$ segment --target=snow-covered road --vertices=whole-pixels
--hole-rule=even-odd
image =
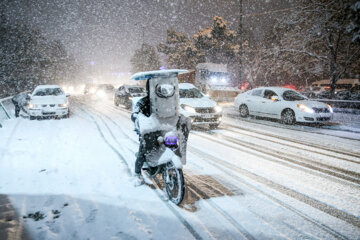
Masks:
[[[132,177],[138,141],[128,112],[109,103],[97,103],[81,97],[71,99],[72,114],[70,119],[33,121],[23,118],[6,121],[0,132],[0,194],[6,194],[20,217],[25,217],[20,221],[33,239],[360,239],[360,142],[358,133],[339,129],[317,129],[307,126],[295,126],[290,129],[276,123],[239,119],[227,116],[219,129],[212,131],[198,129],[192,130],[189,141],[188,162],[184,169],[187,190],[184,202],[180,207],[168,202],[162,190],[155,185],[145,185],[135,188]]]

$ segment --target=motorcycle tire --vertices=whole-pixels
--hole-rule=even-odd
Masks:
[[[185,193],[185,185],[184,176],[182,170],[180,169],[175,168],[171,162],[164,167],[164,168],[162,176],[164,181],[165,186],[165,190],[168,196],[170,201],[171,201],[175,204],[178,205],[183,201]]]

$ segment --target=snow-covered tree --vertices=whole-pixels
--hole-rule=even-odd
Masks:
[[[197,63],[204,61],[204,57],[202,53],[196,48],[194,44],[189,38],[186,34],[177,32],[173,29],[168,29],[167,32],[166,44],[158,44],[158,51],[166,55],[167,57],[167,61],[170,67],[177,68],[190,69],[194,69]]]
[[[348,26],[348,29],[347,29],[350,34],[352,34],[352,41],[360,44],[360,1],[358,1],[352,5],[351,8],[351,14],[349,15],[350,23]]]
[[[199,30],[198,33],[193,36],[195,47],[204,54],[206,62],[221,63],[228,63],[229,59],[234,58],[238,52],[240,47],[237,41],[237,35],[234,30],[230,30],[227,26],[227,22],[223,18],[219,16],[215,16],[213,20],[213,24],[209,27],[204,29]]]
[[[36,85],[50,83],[55,83],[72,78],[75,71],[76,65],[74,61],[68,56],[61,43],[57,41],[50,41],[43,36],[40,31],[31,28],[24,24],[14,25],[7,24],[6,17],[2,16],[0,24],[0,96],[12,95],[25,90],[32,90]]]
[[[324,76],[331,80],[331,91],[334,93],[336,81],[346,74],[349,74],[359,68],[360,50],[359,46],[354,43],[347,29],[349,22],[348,18],[350,6],[354,1],[311,0],[301,0],[293,11],[287,16],[278,22],[275,29],[277,45],[274,50],[278,55],[278,62],[283,70],[298,76],[306,74],[310,74],[314,76]]]
[[[132,57],[130,61],[132,66],[132,73],[134,73],[144,71],[156,70],[160,68],[160,64],[159,57],[157,53],[155,48],[149,44],[143,43],[140,49],[137,49]]]

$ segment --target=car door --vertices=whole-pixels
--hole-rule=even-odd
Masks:
[[[248,107],[249,113],[251,115],[255,115],[260,116],[262,115],[261,110],[261,105],[263,89],[253,89],[250,95],[248,96],[246,96],[245,102]]]
[[[263,116],[273,118],[277,118],[279,114],[279,110],[278,110],[280,106],[280,101],[272,99],[274,98],[272,97],[277,97],[277,99],[281,99],[280,98],[277,93],[270,89],[264,89],[261,102],[261,110],[260,110]]]

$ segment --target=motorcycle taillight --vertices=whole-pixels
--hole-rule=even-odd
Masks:
[[[170,136],[166,137],[165,141],[165,145],[170,147],[174,147],[177,146],[178,142],[178,140],[177,136]]]

